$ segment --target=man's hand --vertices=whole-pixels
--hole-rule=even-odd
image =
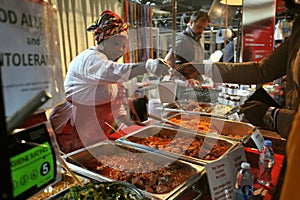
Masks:
[[[200,75],[200,72],[196,69],[195,62],[194,64],[192,63],[186,63],[182,64],[175,69],[177,72],[178,73],[184,77],[186,79],[193,79]],[[175,76],[177,75],[175,74],[174,74]]]
[[[188,87],[193,87],[191,88],[198,87],[200,86],[200,82],[198,80],[194,79],[189,79],[187,80],[188,82]]]
[[[265,127],[266,125],[263,120],[263,118],[269,106],[266,104],[256,100],[251,101],[247,102],[240,106],[240,113],[242,113],[245,115],[245,119],[252,124],[256,126],[258,126]]]

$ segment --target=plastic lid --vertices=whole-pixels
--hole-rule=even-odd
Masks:
[[[250,164],[246,162],[242,162],[241,164],[241,168],[246,169],[250,169]]]
[[[272,141],[270,140],[265,140],[264,142],[264,146],[271,147],[272,145]]]

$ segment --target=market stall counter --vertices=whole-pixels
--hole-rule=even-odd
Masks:
[[[64,158],[72,170],[77,173],[94,180],[103,181],[123,181],[135,185],[143,194],[145,198],[154,199],[159,199],[163,200],[168,199],[177,199],[177,197],[184,188],[192,187],[193,184],[199,180],[204,172],[204,167],[162,155],[155,152],[147,151],[130,146],[110,141],[105,141],[68,154]]]
[[[259,130],[264,138],[265,139],[270,139],[273,141],[275,154],[274,156],[275,160],[275,164],[272,173],[272,184],[268,187],[260,185],[257,182],[258,166],[259,152],[255,144],[251,139],[244,143],[243,143],[246,156],[247,160],[251,165],[251,170],[254,176],[254,199],[262,199],[267,200],[271,199],[275,191],[275,189],[281,169],[284,161],[284,156],[285,140],[280,137],[277,132],[272,132],[264,130]],[[194,187],[201,191],[201,197],[198,199],[207,200],[211,198],[208,181],[206,174],[204,174],[199,181],[195,183]],[[192,189],[188,189],[184,191],[179,195],[187,199],[193,199],[200,194],[196,192]],[[131,132],[135,132],[141,129],[141,127],[131,127],[127,128],[125,138],[131,135]]]
[[[259,153],[257,149],[253,148],[246,147],[244,148],[246,155],[247,159],[251,166],[251,170],[253,174],[254,178],[254,191],[253,200],[270,200],[272,199],[272,195],[276,193],[275,189],[277,184],[279,180],[279,177],[280,171],[282,167],[284,159],[284,155],[279,154],[275,153],[274,157],[275,161],[275,163],[274,167],[272,171],[272,181],[271,185],[267,187],[261,185],[257,183],[258,169],[258,165]],[[202,191],[202,195],[200,199],[201,200],[212,200],[209,188],[207,176],[205,175],[204,175],[199,182],[198,188]],[[192,197],[193,193],[190,193],[191,197],[191,198],[188,199],[193,199]]]
[[[263,186],[257,183],[258,170],[259,156],[259,152],[257,149],[245,147],[245,151],[246,153],[247,159],[250,163],[252,167],[251,169],[254,177],[254,189],[255,187],[254,195],[255,199],[262,199],[267,200],[271,199],[271,198],[275,191],[275,188],[277,184],[279,176],[284,160],[284,155],[276,153],[274,155],[275,164],[272,171],[272,182],[270,186]]]
[[[81,150],[73,152],[64,157],[73,171],[78,174],[88,179],[100,181],[113,181],[118,180],[124,181],[128,180],[142,191],[143,195],[147,198],[162,199],[188,199],[208,200],[212,199],[208,177],[204,166],[214,161],[215,160],[192,159],[185,156],[176,159],[176,154],[171,154],[140,147],[135,145],[126,144],[119,141],[122,140],[130,139],[130,136],[138,136],[140,135],[135,133],[145,133],[145,131],[157,128],[157,124],[146,126],[147,127],[137,126],[131,126],[113,133],[111,139],[116,141],[112,143],[103,142]],[[163,184],[158,187],[154,187],[150,190],[145,188],[141,181],[143,179],[145,183],[146,179],[136,178],[128,179],[128,174],[124,173],[117,175],[115,171],[108,173],[108,169],[105,164],[109,163],[120,164],[119,159],[124,160],[127,156],[119,156],[119,158],[115,158],[111,156],[107,156],[103,155],[105,159],[100,156],[98,152],[109,152],[113,155],[120,153],[120,155],[124,152],[116,149],[112,150],[112,144],[124,148],[128,148],[133,152],[137,151],[145,153],[148,155],[146,158],[159,163],[164,159],[176,161],[179,166],[164,166],[170,169],[180,170],[180,166],[186,166],[191,174],[179,182],[179,185],[173,187],[161,193],[162,189],[168,189],[167,187],[163,188]],[[272,172],[272,184],[268,187],[261,186],[256,181],[258,170],[258,161],[259,153],[257,149],[253,147],[244,147],[247,160],[251,165],[251,169],[255,178],[254,187],[254,199],[260,199],[269,200],[274,192],[280,170],[284,159],[284,155],[275,153],[275,165]],[[244,143],[238,140],[231,140],[220,138],[223,143],[223,140],[231,146],[228,152],[236,147],[245,145]],[[119,169],[123,170],[128,168],[132,163],[136,162],[136,158],[134,161],[121,161],[126,164]],[[162,126],[162,130],[171,130],[170,134],[174,128],[170,128],[170,126]],[[93,160],[97,151],[102,160],[97,159]],[[193,132],[187,132],[183,130],[185,137]],[[79,160],[82,165],[78,165],[73,159]],[[223,155],[218,159],[214,159],[217,161],[222,159]],[[177,172],[175,176],[183,172]],[[150,164],[146,164],[142,166],[147,166]],[[150,181],[147,185],[152,184]],[[157,172],[161,173],[161,169]],[[125,179],[121,180],[123,176]]]

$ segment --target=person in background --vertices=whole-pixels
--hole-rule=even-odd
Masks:
[[[175,52],[171,48],[165,57],[165,61],[166,60],[170,66],[174,58],[175,60],[176,65],[181,65],[189,62],[194,63],[194,62],[198,63],[202,63],[205,57],[205,52],[200,42],[201,35],[202,35],[205,29],[208,25],[210,21],[209,17],[207,13],[202,11],[197,11],[192,14],[186,29],[179,33],[176,37],[176,41]],[[191,86],[199,85],[199,81],[194,78],[199,78],[201,81],[201,76],[193,78],[188,79],[190,87]],[[175,53],[175,58],[173,57]]]
[[[64,83],[66,98],[66,102],[53,108],[49,118],[55,132],[57,141],[62,151],[66,153],[73,151],[110,138],[111,128],[113,124],[116,120],[123,123],[128,126],[136,123],[130,119],[125,106],[127,98],[125,90],[122,83],[125,82],[138,75],[142,75],[146,73],[152,74],[161,77],[165,75],[169,75],[171,68],[160,59],[148,59],[147,62],[139,63],[117,63],[116,61],[124,54],[127,43],[129,24],[125,22],[114,12],[106,10],[100,16],[87,30],[93,33],[97,45],[83,51],[72,60],[69,66]]]
[[[299,1],[295,0],[284,0],[286,7],[295,13],[295,18],[292,33],[279,47],[275,49],[266,57],[260,61],[236,63],[228,63],[218,62],[211,64],[200,64],[194,63],[194,69],[200,73],[198,74],[207,74],[212,77],[214,82],[222,82],[242,84],[262,84],[270,82],[286,75],[287,80],[285,100],[286,104],[284,108],[269,107],[266,103],[255,100],[247,102],[241,106],[240,112],[243,113],[247,121],[257,126],[265,126],[267,125],[273,127],[283,138],[287,138],[288,136],[295,112],[300,102],[300,17],[299,19],[300,10]]]
[[[224,46],[225,46],[222,50],[223,54],[220,60],[220,62],[234,62],[234,38],[236,37],[234,31],[231,29],[227,29],[227,34]]]

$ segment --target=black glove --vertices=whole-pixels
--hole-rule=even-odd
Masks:
[[[251,101],[249,101],[244,104],[240,106],[240,110],[239,112],[244,114],[247,121],[256,126],[265,127],[266,125],[264,122],[263,118],[269,106],[269,105],[259,101],[255,100]]]
[[[167,62],[159,58],[157,59],[148,59],[145,67],[148,73],[152,74],[160,78],[167,75],[170,75],[170,71],[172,68],[166,63]]]

